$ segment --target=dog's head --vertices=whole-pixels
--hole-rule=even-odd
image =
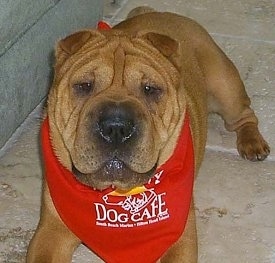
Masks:
[[[57,46],[56,53],[55,77],[48,101],[48,111],[52,141],[56,153],[63,164],[74,173],[77,179],[85,184],[98,189],[104,189],[111,186],[125,190],[146,183],[154,173],[156,168],[168,158],[174,146],[170,140],[179,124],[184,106],[183,99],[178,99],[179,74],[177,68],[177,59],[178,43],[169,37],[153,33],[144,33],[134,36],[128,36],[119,31],[111,30],[103,32],[88,30],[76,33],[60,41]]]

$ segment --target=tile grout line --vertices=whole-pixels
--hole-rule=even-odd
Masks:
[[[245,36],[232,35],[219,33],[208,33],[212,36],[215,37],[219,37],[230,38],[234,39],[247,40],[255,42],[260,42],[268,44],[272,44],[273,45],[275,44],[275,40],[265,40],[253,38]]]

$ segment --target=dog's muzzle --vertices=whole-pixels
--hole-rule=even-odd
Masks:
[[[147,155],[145,154],[147,145],[142,147],[143,140],[147,133],[146,124],[146,117],[138,107],[133,103],[124,101],[120,102],[109,101],[105,101],[93,109],[91,113],[91,118],[85,118],[89,121],[83,126],[88,127],[88,129],[94,148],[87,148],[90,150],[81,152],[76,156],[85,156],[78,162],[73,163],[73,172],[78,180],[83,183],[97,189],[103,189],[107,188],[111,185],[120,189],[130,189],[138,185],[142,185],[149,180],[156,170],[157,160],[145,169],[142,160],[146,161]],[[82,140],[83,145],[81,149],[85,149],[85,142],[89,147],[89,140]],[[93,166],[93,161],[97,164]],[[86,137],[78,137],[81,139]]]

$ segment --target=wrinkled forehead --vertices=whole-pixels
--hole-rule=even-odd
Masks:
[[[175,78],[177,71],[170,61],[159,52],[158,49],[145,40],[139,37],[126,35],[121,33],[109,34],[111,33],[89,40],[79,51],[74,54],[70,60],[77,68],[86,71],[88,71],[95,67],[112,67],[116,72],[113,73],[125,72],[128,76],[131,71],[140,71],[147,75],[153,74],[154,75],[159,75],[159,79],[167,78],[166,81],[174,83],[178,81]]]
[[[140,38],[136,37],[129,36],[124,34],[119,34],[114,34],[105,35],[96,39],[92,39],[87,42],[75,55],[75,57],[83,58],[85,57],[91,60],[98,58],[99,55],[102,59],[102,60],[107,59],[125,59],[125,56],[132,56],[137,57],[141,59],[146,59],[151,62],[151,63],[155,61],[157,57],[161,57],[157,49],[145,41]]]

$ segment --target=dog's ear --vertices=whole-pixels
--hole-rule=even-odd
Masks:
[[[152,32],[148,32],[146,33],[141,35],[141,37],[150,43],[157,49],[166,57],[169,59],[176,68],[179,68],[180,63],[178,62],[180,61],[179,54],[178,49],[179,51],[179,42],[174,39],[170,38],[169,36],[156,33]]]
[[[57,53],[62,52],[64,52],[69,55],[73,54],[81,48],[92,36],[92,35],[91,31],[80,31],[66,37],[58,42],[57,49],[56,48]]]
[[[68,57],[76,52],[92,37],[92,33],[91,32],[87,30],[88,31],[80,31],[66,37],[58,42],[55,49],[56,67],[59,65],[63,64],[63,63]]]
[[[152,32],[145,33],[142,37],[147,40],[164,55],[164,56],[169,57],[177,52],[179,47],[179,43],[175,40],[166,35],[164,35]]]
[[[103,36],[101,33],[96,30],[84,30],[72,34],[59,41],[56,46],[55,53],[56,61],[56,65],[60,65],[69,57],[75,53],[89,41],[89,40],[98,38]]]

